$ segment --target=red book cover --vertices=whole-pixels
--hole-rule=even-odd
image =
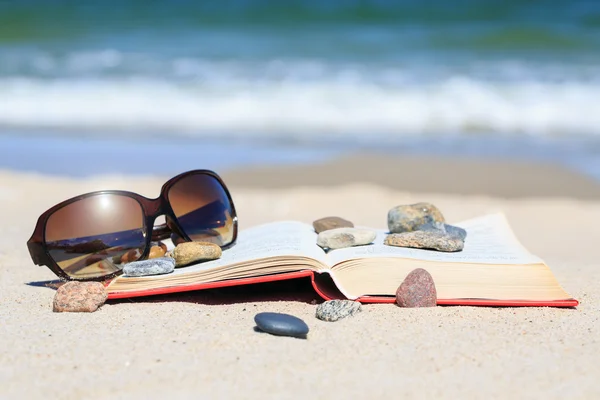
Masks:
[[[310,270],[303,270],[295,272],[269,275],[256,277],[195,284],[174,286],[155,289],[118,292],[109,292],[108,299],[117,299],[184,292],[227,287],[237,286],[304,278],[309,278],[316,293],[325,300],[346,298],[337,289],[331,279]],[[577,300],[573,299],[546,301],[512,300],[480,299],[461,299],[438,299],[438,305],[490,306],[515,307],[574,307],[579,304]],[[362,303],[395,303],[395,296],[364,296],[356,299]]]

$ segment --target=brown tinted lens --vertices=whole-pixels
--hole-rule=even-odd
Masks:
[[[194,241],[207,241],[223,246],[232,243],[234,234],[232,206],[224,189],[218,180],[207,174],[195,174],[182,178],[171,187],[168,193],[168,198],[178,222],[185,233]]]
[[[136,260],[143,252],[145,246],[143,212],[139,202],[129,197],[112,194],[101,194],[91,196],[70,204],[54,212],[47,221],[45,232],[45,242],[50,255],[62,270],[74,279],[97,278],[111,274],[122,269],[121,257],[127,253],[137,252]]]

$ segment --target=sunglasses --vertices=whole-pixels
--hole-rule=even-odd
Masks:
[[[237,217],[231,196],[223,181],[216,173],[206,170],[194,170],[178,175],[165,183],[158,198],[150,199],[132,192],[111,190],[87,193],[62,202],[49,209],[39,217],[33,234],[27,243],[33,262],[38,265],[45,265],[61,278],[69,280],[105,280],[121,274],[125,254],[127,262],[145,259],[149,255],[152,243],[170,238],[175,244],[184,241],[198,241],[215,243],[225,249],[233,245],[237,237]],[[165,215],[166,224],[154,226],[155,218]]]

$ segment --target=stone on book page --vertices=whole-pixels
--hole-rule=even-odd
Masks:
[[[461,251],[464,246],[464,242],[459,236],[453,235],[439,231],[416,231],[412,232],[408,232],[391,234],[387,235],[383,243],[390,246],[430,249],[446,252],[452,252]]]
[[[356,228],[336,228],[319,233],[317,237],[317,243],[321,248],[336,249],[369,244],[375,240],[376,236],[376,232],[370,229]]]
[[[430,222],[440,222],[444,224],[445,220],[440,210],[432,204],[424,202],[408,205],[401,205],[394,207],[388,211],[388,228],[391,233],[397,233],[414,231],[417,227]]]
[[[356,301],[346,300],[330,300],[318,305],[316,311],[316,317],[321,320],[333,322],[353,315],[361,311],[361,303]]]
[[[158,246],[152,246],[149,253],[148,258],[151,259],[163,257],[165,256],[166,252],[164,249]]]
[[[460,237],[463,241],[466,239],[467,233],[465,229],[455,226],[439,222],[432,221],[425,224],[419,226],[415,228],[415,231],[438,231],[446,233]]]
[[[58,288],[54,297],[53,304],[53,312],[94,312],[107,300],[107,293],[104,286],[98,282],[84,282],[72,281],[66,283]]]
[[[302,320],[294,316],[288,314],[268,312],[263,312],[256,315],[254,319],[257,326],[260,330],[274,335],[295,337],[300,338],[306,338],[309,331],[308,325]]]
[[[175,259],[168,257],[160,257],[139,261],[135,261],[124,265],[123,270],[123,275],[129,277],[134,277],[167,274],[173,272],[175,267]]]
[[[169,255],[174,258],[176,263],[176,267],[187,265],[196,262],[214,260],[220,258],[222,254],[221,246],[208,242],[185,242],[177,245],[174,250]]]
[[[418,268],[409,273],[397,290],[396,295],[396,302],[398,306],[411,308],[420,307],[435,307],[437,304],[437,291],[432,276],[425,270],[421,268]]]
[[[355,225],[351,222],[342,218],[333,216],[335,217],[327,217],[316,220],[313,222],[313,226],[316,232],[316,233],[320,233],[324,231],[333,229],[346,227],[351,228]]]

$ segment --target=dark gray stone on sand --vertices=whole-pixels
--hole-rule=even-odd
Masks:
[[[160,257],[158,258],[132,262],[124,265],[123,271],[123,275],[129,277],[137,277],[144,276],[165,274],[173,272],[175,267],[175,260],[170,257]]]
[[[455,226],[447,224],[434,221],[429,222],[424,224],[417,227],[414,231],[439,231],[460,237],[460,239],[464,241],[466,239],[467,233],[465,229]]]
[[[308,325],[301,319],[288,314],[268,312],[264,312],[257,314],[254,318],[255,322],[258,328],[263,331],[274,335],[295,337],[300,338],[305,338],[309,331]]]
[[[443,232],[441,231],[434,230],[430,231],[417,231],[391,234],[387,235],[383,243],[390,246],[415,248],[430,249],[446,252],[453,252],[462,250],[464,246],[464,242],[460,237]]]
[[[350,300],[330,300],[318,305],[316,311],[316,317],[321,320],[333,322],[346,317],[351,316],[361,311],[361,304],[362,303]]]

